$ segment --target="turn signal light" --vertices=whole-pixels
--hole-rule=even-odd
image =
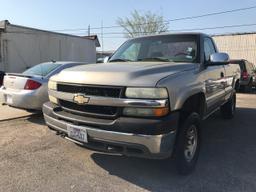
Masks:
[[[123,113],[124,115],[129,116],[146,117],[162,117],[168,114],[169,113],[169,109],[168,107],[162,108],[134,108],[130,107],[128,108],[124,108]]]
[[[169,112],[169,108],[165,107],[167,108],[157,108],[153,110],[154,112],[154,116],[159,117],[161,117],[167,115]]]

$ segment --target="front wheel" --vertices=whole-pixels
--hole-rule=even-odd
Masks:
[[[200,118],[199,114],[195,113],[191,113],[185,120],[181,125],[179,128],[176,142],[175,155],[176,166],[179,174],[184,175],[186,175],[190,173],[194,170],[199,155],[200,145]]]

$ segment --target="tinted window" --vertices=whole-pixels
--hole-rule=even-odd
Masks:
[[[211,39],[209,38],[205,38],[204,41],[204,47],[205,57],[206,61],[209,61],[210,57],[211,54],[216,53],[216,51],[213,43]]]
[[[163,35],[161,36],[157,36],[138,38],[128,41],[119,48],[111,58],[109,62],[116,60],[128,60],[136,62],[139,61],[146,61],[152,59],[152,61],[157,61],[157,59],[160,59],[168,61],[181,62],[197,62],[198,58],[197,54],[198,54],[197,36],[193,35]]]
[[[245,62],[244,61],[240,61],[239,63],[241,70],[241,71],[245,71],[246,70],[245,66]]]
[[[246,68],[246,69],[249,73],[251,71],[251,67],[249,62],[247,61],[245,62]]]
[[[250,72],[254,71],[253,70],[253,66],[252,63],[247,62],[249,63],[248,64]]]
[[[41,63],[43,64],[39,64],[23,72],[23,74],[27,75],[31,75],[46,76],[51,72],[56,69],[56,68],[60,66],[60,64],[50,63]]]

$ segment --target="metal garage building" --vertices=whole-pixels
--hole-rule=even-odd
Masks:
[[[0,21],[0,71],[11,72],[21,72],[30,67],[34,65],[42,62],[46,62],[51,60],[64,61],[79,61],[93,63],[96,61],[96,47],[100,46],[97,36],[83,37],[59,33],[52,32],[21,26],[11,24],[6,20],[4,21]]]
[[[234,34],[216,35],[213,37],[219,49],[219,51],[226,52],[229,54],[231,59],[245,59],[255,64],[256,66],[256,33],[238,33]]]

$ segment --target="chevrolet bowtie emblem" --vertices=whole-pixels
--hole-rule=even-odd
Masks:
[[[83,94],[75,94],[73,98],[73,101],[78,104],[82,105],[83,104],[87,104],[89,102],[90,98],[89,97],[85,97],[87,96]]]

